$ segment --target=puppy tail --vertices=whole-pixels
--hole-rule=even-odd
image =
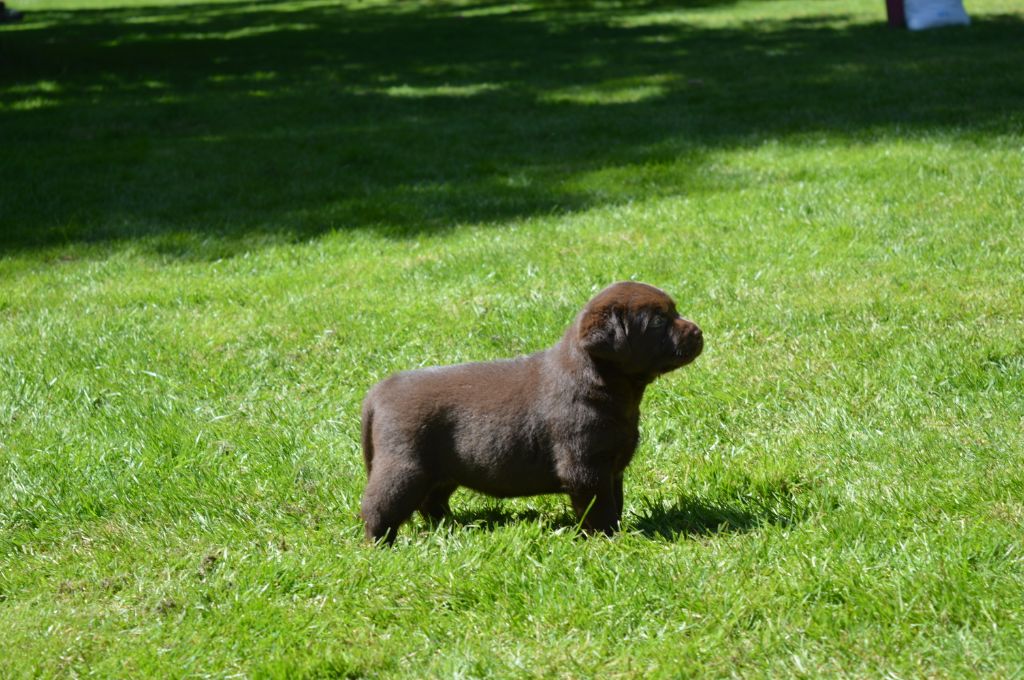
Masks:
[[[365,465],[368,477],[371,471],[373,454],[372,427],[373,411],[371,401],[368,397],[364,402],[362,407],[361,428],[362,448]]]

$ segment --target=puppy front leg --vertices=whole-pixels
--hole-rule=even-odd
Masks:
[[[584,530],[589,534],[600,532],[610,536],[618,529],[621,511],[617,501],[617,489],[621,489],[621,477],[618,484],[613,478],[609,478],[594,490],[578,491],[570,492],[570,497],[578,519],[581,519]]]
[[[620,521],[624,509],[623,488],[623,475],[621,471],[613,477],[613,489],[616,511],[616,516]]]

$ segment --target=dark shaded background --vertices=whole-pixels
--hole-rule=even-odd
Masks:
[[[466,7],[392,5],[374,8],[226,3],[157,8],[31,13],[17,30],[0,29],[0,128],[3,138],[0,196],[0,252],[60,244],[178,235],[239,239],[306,239],[334,229],[375,229],[396,237],[449,228],[457,223],[502,221],[650,195],[710,191],[733,180],[705,169],[707,153],[779,139],[812,143],[822,133],[859,140],[950,131],[984,141],[1020,131],[1023,103],[1024,26],[1019,16],[979,17],[972,26],[915,34],[886,28],[881,3],[877,24],[856,24],[839,15],[714,29],[685,21],[685,8],[719,3],[634,3],[612,8],[566,2],[528,11],[488,2]],[[596,190],[574,180],[596,169],[635,166],[629,182]],[[648,96],[599,105],[578,101],[591,87],[614,93],[648,85]],[[671,8],[682,11],[682,23],[630,27],[627,18]],[[645,164],[675,163],[673,172],[643,172]],[[432,96],[411,96],[441,85],[449,88]]]

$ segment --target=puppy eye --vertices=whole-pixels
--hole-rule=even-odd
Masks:
[[[666,321],[665,317],[661,315],[655,315],[650,322],[650,326],[655,328],[659,328],[665,325]]]

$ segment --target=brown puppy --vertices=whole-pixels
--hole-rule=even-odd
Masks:
[[[618,528],[623,505],[622,478],[638,442],[639,407],[645,387],[658,376],[692,362],[704,348],[701,329],[677,314],[673,300],[659,289],[641,283],[621,282],[604,289],[585,306],[561,340],[550,349],[517,359],[421,369],[396,374],[375,385],[364,400],[362,415],[362,446],[369,480],[360,506],[368,540],[393,542],[400,525],[418,509],[428,519],[439,519],[449,512],[448,499],[458,486],[464,486],[499,498],[563,492],[568,494],[585,530],[610,534]]]

